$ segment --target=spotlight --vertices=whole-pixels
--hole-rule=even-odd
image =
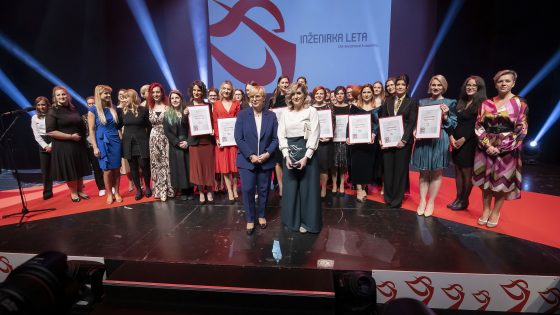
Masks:
[[[135,19],[140,28],[142,33],[156,60],[168,84],[171,89],[176,89],[176,85],[163,50],[152,20],[144,0],[127,0],[127,4],[132,12]]]
[[[377,303],[377,297],[376,284],[370,273],[363,271],[339,271],[334,273],[335,281],[335,290],[337,314],[372,314],[375,310]]]
[[[77,92],[72,89],[58,77],[48,70],[34,58],[26,52],[24,50],[2,33],[0,31],[0,46],[21,61],[33,69],[46,79],[55,85],[64,86],[68,91],[74,100],[85,106],[86,102],[84,98],[80,96]]]
[[[442,42],[447,33],[450,28],[451,24],[461,8],[464,3],[464,0],[458,0],[456,1],[452,1],[449,7],[443,22],[439,29],[433,44],[431,48],[424,64],[419,74],[411,93],[411,95],[414,95],[417,88],[426,72]]]
[[[541,150],[539,146],[538,147],[538,142],[534,140],[530,141],[523,144],[522,153],[522,158],[524,163],[529,165],[533,165],[538,163],[538,159],[541,153]]]
[[[556,52],[541,69],[518,94],[526,96],[530,93],[535,86],[536,86],[560,63],[560,48]]]
[[[18,105],[22,108],[28,107],[28,102],[25,97],[1,69],[0,70],[0,89],[14,101]],[[32,115],[31,111],[27,114]]]

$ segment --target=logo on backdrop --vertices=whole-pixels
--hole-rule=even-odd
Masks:
[[[383,282],[377,286],[377,290],[384,296],[388,298],[388,300],[384,303],[387,303],[395,299],[397,295],[398,292],[395,285],[392,281],[387,281]]]
[[[233,77],[241,82],[248,82],[253,80],[264,86],[273,82],[279,74],[287,75],[290,79],[294,78],[296,55],[296,45],[279,37],[274,33],[283,33],[285,30],[284,19],[278,7],[270,1],[266,0],[241,0],[230,7],[216,0],[212,0],[216,3],[228,11],[228,13],[222,20],[210,25],[209,30],[210,36],[215,37],[226,37],[235,31],[242,22],[257,35],[261,38],[268,48],[265,49],[266,59],[264,65],[259,68],[249,68],[239,63],[211,43],[211,54],[221,66],[233,76]],[[266,29],[245,15],[251,8],[260,8],[265,10],[273,16],[280,27],[271,31]],[[272,52],[280,64],[281,69],[278,72],[273,58],[270,53]]]
[[[481,291],[472,294],[476,300],[482,304],[482,306],[477,310],[480,311],[485,311],[487,308],[491,300],[491,298],[489,292],[485,290],[481,290]]]
[[[458,310],[463,301],[465,296],[463,287],[459,284],[453,284],[446,288],[442,288],[442,290],[452,301],[456,301],[457,302],[453,304],[447,309],[451,309]]]
[[[539,294],[545,302],[551,305],[552,305],[552,307],[544,312],[545,313],[553,314],[560,310],[560,289],[556,288],[551,288],[545,291],[539,292],[538,291]]]
[[[404,281],[410,287],[412,291],[420,297],[423,298],[422,302],[427,305],[428,305],[432,297],[434,292],[434,288],[432,285],[431,279],[425,276],[415,278],[417,279],[413,281]]]
[[[500,285],[505,292],[512,300],[516,301],[520,301],[518,304],[506,311],[509,312],[521,312],[523,308],[527,302],[530,296],[530,292],[528,289],[528,283],[524,280],[519,280],[511,281],[511,284],[504,285]]]
[[[13,271],[13,267],[10,262],[8,258],[4,256],[0,256],[0,272],[8,274],[9,273]]]

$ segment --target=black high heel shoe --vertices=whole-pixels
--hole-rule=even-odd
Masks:
[[[76,203],[79,202],[80,202],[80,198],[78,194],[78,197],[75,198],[71,196],[71,201]]]
[[[147,196],[148,198],[152,196],[152,190],[148,187],[146,187],[145,194],[146,198]]]
[[[250,236],[251,235],[254,233],[255,230],[254,223],[252,228],[246,228],[246,234]]]
[[[143,198],[143,195],[142,190],[137,190],[135,196],[135,200],[139,200]]]
[[[86,200],[88,200],[91,198],[88,195],[82,192],[80,193],[78,193],[79,198]]]

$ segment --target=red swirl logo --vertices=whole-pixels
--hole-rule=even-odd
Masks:
[[[9,273],[13,271],[13,267],[10,262],[8,258],[4,256],[0,256],[0,272],[8,274]]]
[[[459,284],[453,284],[446,288],[442,288],[442,290],[452,301],[456,301],[455,303],[451,305],[448,309],[458,310],[463,301],[465,296],[463,287]]]
[[[521,312],[528,300],[530,296],[530,292],[528,289],[528,283],[524,280],[518,279],[520,280],[511,281],[511,284],[504,285],[500,285],[505,292],[512,300],[517,301],[521,301],[506,312]],[[515,289],[519,290],[518,294],[514,293]]]
[[[485,290],[482,290],[472,294],[477,301],[482,304],[478,311],[485,311],[487,308],[491,300],[491,297],[489,292]]]
[[[547,290],[546,291],[538,292],[539,294],[546,303],[552,305],[552,307],[544,312],[545,313],[552,314],[560,310],[560,289],[558,288],[551,288]]]
[[[434,292],[434,288],[432,285],[431,279],[425,276],[415,278],[417,279],[413,281],[404,281],[410,287],[412,291],[420,297],[423,298],[422,302],[427,305],[428,305],[432,297]]]
[[[278,60],[281,68],[279,73],[286,75],[292,79],[295,71],[296,45],[285,40],[273,33],[283,33],[285,30],[284,19],[278,7],[270,1],[266,0],[239,0],[232,8],[216,0],[212,0],[229,12],[222,20],[209,26],[209,34],[213,37],[226,37],[235,31],[242,22],[257,35],[258,35],[267,46],[265,63],[259,68],[250,68],[243,65],[228,56],[213,44],[211,44],[211,54],[222,67],[227,71],[236,79],[244,83],[253,80],[262,85],[266,85],[273,82],[277,76],[277,69],[273,59],[270,53],[271,50]],[[265,10],[272,15],[278,24],[278,28],[271,31],[267,30],[246,16],[246,12],[253,8],[260,8]]]
[[[385,302],[390,302],[396,298],[398,292],[395,285],[392,281],[388,281],[384,282],[380,283],[382,284],[377,285],[377,290],[384,296],[388,298],[389,299]]]

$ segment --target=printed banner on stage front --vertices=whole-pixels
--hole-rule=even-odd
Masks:
[[[372,135],[371,128],[371,114],[364,114],[362,115],[349,115],[348,122],[349,129],[350,143],[354,144],[361,143],[370,143],[372,139],[371,140]]]
[[[379,130],[381,139],[381,143],[382,147],[387,148],[392,147],[396,147],[401,140],[404,133],[404,129],[402,115],[379,118]]]
[[[335,115],[335,124],[336,124],[335,128],[333,141],[336,142],[345,142],[347,137],[347,135],[348,115]]]
[[[221,147],[230,146],[235,146],[236,142],[234,136],[234,132],[235,128],[236,118],[222,118],[217,120],[217,126],[219,134],[220,145]]]
[[[331,110],[317,110],[318,114],[320,130],[320,137],[323,138],[333,138],[332,114]]]
[[[443,104],[436,104],[438,105],[419,106],[418,111],[416,133],[415,137],[418,139],[430,139],[439,138],[441,134],[442,115],[441,106]]]
[[[202,106],[188,106],[189,111],[188,118],[191,135],[196,136],[201,135],[212,134],[213,130],[212,131],[212,126],[209,107],[210,106],[206,105]]]

